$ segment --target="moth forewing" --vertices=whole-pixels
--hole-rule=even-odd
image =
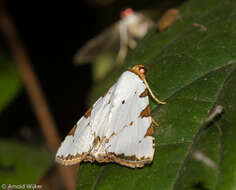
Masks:
[[[151,163],[153,159],[155,150],[155,146],[153,133],[152,118],[150,112],[147,87],[140,76],[145,76],[142,70],[145,68],[141,65],[137,65],[130,70],[123,73],[118,80],[103,97],[99,98],[89,110],[78,122],[65,139],[58,151],[56,156],[56,160],[63,164],[68,165],[74,164],[82,161],[115,162],[133,168],[138,167],[142,167],[146,164]]]

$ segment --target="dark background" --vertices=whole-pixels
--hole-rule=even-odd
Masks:
[[[147,1],[114,1],[104,5],[99,4],[92,1],[47,1],[26,1],[8,0],[6,4],[7,9],[13,20],[18,30],[19,35],[32,62],[32,64],[39,79],[43,91],[46,96],[47,101],[60,133],[62,137],[68,132],[86,110],[86,99],[92,86],[91,65],[81,66],[75,66],[72,61],[74,55],[78,49],[88,40],[119,19],[119,11],[127,7],[132,7],[136,10],[150,8],[153,4],[151,0]],[[1,137],[10,137],[19,138],[36,142],[41,140],[42,136],[39,130],[38,123],[24,89],[22,89],[18,96],[7,107],[0,116]],[[162,13],[169,8],[180,5],[183,1],[173,1],[155,1],[155,6],[160,7]],[[30,130],[31,135],[26,139],[22,134],[22,129]],[[0,33],[0,43],[7,49],[4,39]]]

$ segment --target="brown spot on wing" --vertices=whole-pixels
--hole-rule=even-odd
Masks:
[[[103,95],[102,97],[105,97],[108,91],[106,91]]]
[[[70,131],[68,135],[74,136],[74,133],[76,129],[77,125],[74,125],[74,126]]]
[[[88,152],[84,152],[81,154],[77,153],[76,155],[72,155],[70,154],[66,156],[60,155],[62,156],[56,156],[56,161],[64,165],[72,165],[78,163],[82,162],[80,161],[85,161],[94,162],[95,160],[101,163],[104,162],[114,162],[133,168],[139,167],[143,167],[145,164],[149,164],[152,162],[153,158],[153,156],[151,157],[146,157],[144,156],[139,158],[135,155],[128,156],[123,153],[124,154],[118,154],[118,155],[113,152],[108,153],[104,154],[100,154],[96,156],[96,157]],[[153,147],[153,154],[154,156],[155,147]]]
[[[109,143],[109,139],[107,138],[105,138],[104,142],[107,143]]]
[[[85,118],[87,118],[91,115],[92,107],[90,107],[86,113],[84,115]]]
[[[117,134],[114,132],[113,131],[110,137],[115,136]]]
[[[132,120],[129,125],[132,126],[134,123]]]
[[[123,100],[122,103],[123,105],[125,102],[125,100]]]
[[[148,96],[148,89],[147,88],[143,91],[145,92],[143,92],[138,96],[140,97],[142,97],[140,98]]]
[[[154,137],[152,141],[153,145],[153,149],[155,149],[155,142]]]
[[[112,137],[116,135],[115,131],[114,133],[113,131],[111,135],[109,138],[105,138],[105,142],[104,140],[105,143],[109,143],[109,141],[111,138]]]
[[[97,158],[96,156],[96,160],[99,162],[115,162],[120,164],[123,165],[133,168],[139,167],[143,167],[146,164],[150,164],[152,161],[153,157],[148,157],[142,156],[144,157],[139,158],[135,155],[133,155],[129,156],[124,154],[125,153],[120,154],[116,154],[113,152],[108,153],[99,155],[98,156]],[[154,152],[154,149],[153,150]]]
[[[66,156],[60,155],[62,156],[56,156],[56,161],[60,163],[60,164],[67,165],[72,165],[78,163],[79,163],[84,160],[85,156],[86,158],[87,153],[83,152],[82,154],[78,154],[78,152],[76,155],[72,155],[70,154]]]
[[[154,130],[152,125],[151,123],[144,137],[149,136],[154,136]]]
[[[127,156],[123,153],[122,154],[116,155],[116,156],[120,158],[120,159],[133,161],[137,161],[138,159],[135,155]],[[139,159],[142,160],[142,159],[143,158]]]
[[[95,147],[99,144],[101,139],[100,138],[98,135],[94,140],[93,143],[94,148]]]
[[[148,104],[147,106],[140,114],[140,115],[141,118],[145,117],[149,117],[151,115],[150,112],[150,108]]]

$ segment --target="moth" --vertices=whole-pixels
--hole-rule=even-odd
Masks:
[[[59,148],[56,155],[56,161],[64,165],[70,165],[82,162],[83,161],[96,162],[115,162],[132,168],[141,167],[152,162],[154,156],[155,148],[153,123],[158,126],[157,122],[151,117],[148,96],[149,93],[159,104],[165,104],[165,103],[156,98],[150,88],[145,78],[146,70],[143,65],[139,64],[126,71],[120,76],[118,80],[108,91],[104,96],[100,97],[71,130]]]
[[[157,27],[160,32],[162,32],[168,28],[170,26],[177,20],[180,18],[180,13],[178,9],[176,9],[172,8],[172,9],[167,10],[163,15],[158,21],[157,23]]]
[[[95,60],[101,53],[106,52],[118,52],[117,55],[116,61],[120,63],[125,59],[128,49],[128,48],[133,49],[135,48],[137,43],[136,40],[142,38],[146,35],[148,31],[154,24],[152,20],[147,16],[143,13],[137,12],[130,8],[128,8],[123,11],[120,14],[121,19],[114,24],[103,32],[90,40],[81,48],[78,51],[75,55],[74,60],[75,64],[83,64],[91,62]]]

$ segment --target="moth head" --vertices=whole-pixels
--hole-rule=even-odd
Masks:
[[[132,8],[127,8],[123,11],[121,11],[120,16],[121,20],[122,19],[133,14],[134,12]]]
[[[139,64],[140,65],[134,65],[136,66],[132,67],[130,71],[136,74],[142,79],[144,79],[147,71],[145,67],[143,65]]]

